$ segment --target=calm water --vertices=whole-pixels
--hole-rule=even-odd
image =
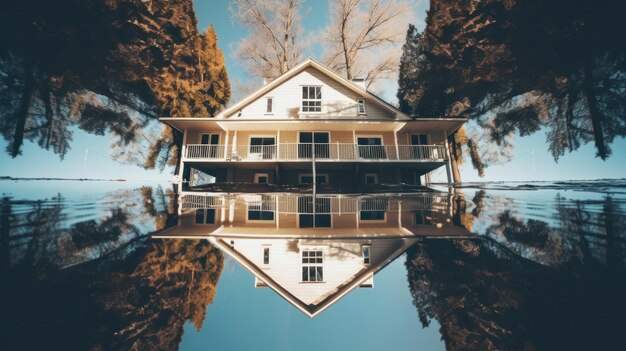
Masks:
[[[279,349],[318,350],[340,349],[379,350],[625,350],[626,303],[626,180],[600,182],[504,184],[468,184],[452,191],[386,196],[346,196],[324,195],[316,199],[294,194],[201,194],[179,198],[168,184],[0,181],[1,350],[214,350]]]

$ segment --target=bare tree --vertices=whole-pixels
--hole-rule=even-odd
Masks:
[[[303,58],[304,52],[308,45],[308,41],[304,39],[301,21],[303,14],[303,0],[235,0],[231,7],[234,18],[249,30],[250,34],[241,41],[235,53],[236,57],[247,69],[250,75],[262,78],[273,78],[287,71],[299,63]]]
[[[411,9],[407,2],[400,0],[338,0],[331,3],[329,10],[329,21],[324,31],[322,39],[323,60],[330,68],[343,73],[348,79],[361,78],[365,80],[367,87],[383,79],[395,79],[398,71],[401,52],[401,45],[409,22],[413,20]]]

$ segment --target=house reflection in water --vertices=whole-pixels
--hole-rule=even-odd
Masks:
[[[451,196],[446,193],[429,192],[424,193],[365,196],[325,195],[314,196],[297,194],[249,194],[183,193],[180,199],[179,224],[152,237],[159,238],[207,239],[237,261],[254,275],[256,287],[269,287],[310,317],[314,317],[356,287],[374,287],[374,274],[398,257],[419,240],[426,238],[466,238],[472,236],[464,227],[454,225]]]

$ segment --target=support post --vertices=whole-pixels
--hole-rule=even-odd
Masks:
[[[445,151],[444,149],[446,159],[445,161],[447,177],[448,186],[450,187],[452,183],[451,173],[450,158],[449,147],[447,137],[448,135],[447,130],[444,130],[444,145]]]
[[[399,160],[400,160],[399,148],[398,143],[397,132],[398,131],[394,130],[394,139],[396,154],[396,159]]]
[[[281,150],[280,135],[281,135],[280,130],[277,130],[277,138],[276,145],[277,149],[276,152],[277,156],[276,156],[279,161],[280,159],[280,148]]]
[[[224,148],[224,159],[228,158],[228,154],[229,138],[230,134],[229,130],[226,130],[226,134]]]

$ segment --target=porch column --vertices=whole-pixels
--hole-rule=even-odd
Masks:
[[[447,130],[444,130],[444,139],[445,155],[446,159],[445,161],[447,177],[449,187],[452,182],[451,175],[450,157],[449,148],[449,147],[447,139],[447,134],[448,136]]]
[[[227,158],[228,153],[228,149],[230,133],[229,130],[226,130],[226,134],[224,146],[224,158]]]
[[[400,160],[399,147],[398,145],[397,130],[394,130],[394,139],[396,154],[396,159],[399,160]]]
[[[280,137],[281,133],[280,130],[277,130],[276,146],[277,150],[277,159],[280,160],[280,148],[281,150]]]
[[[233,154],[235,154],[237,150],[236,151],[237,139],[237,130],[235,130],[234,133],[232,143],[232,147],[231,149]]]

